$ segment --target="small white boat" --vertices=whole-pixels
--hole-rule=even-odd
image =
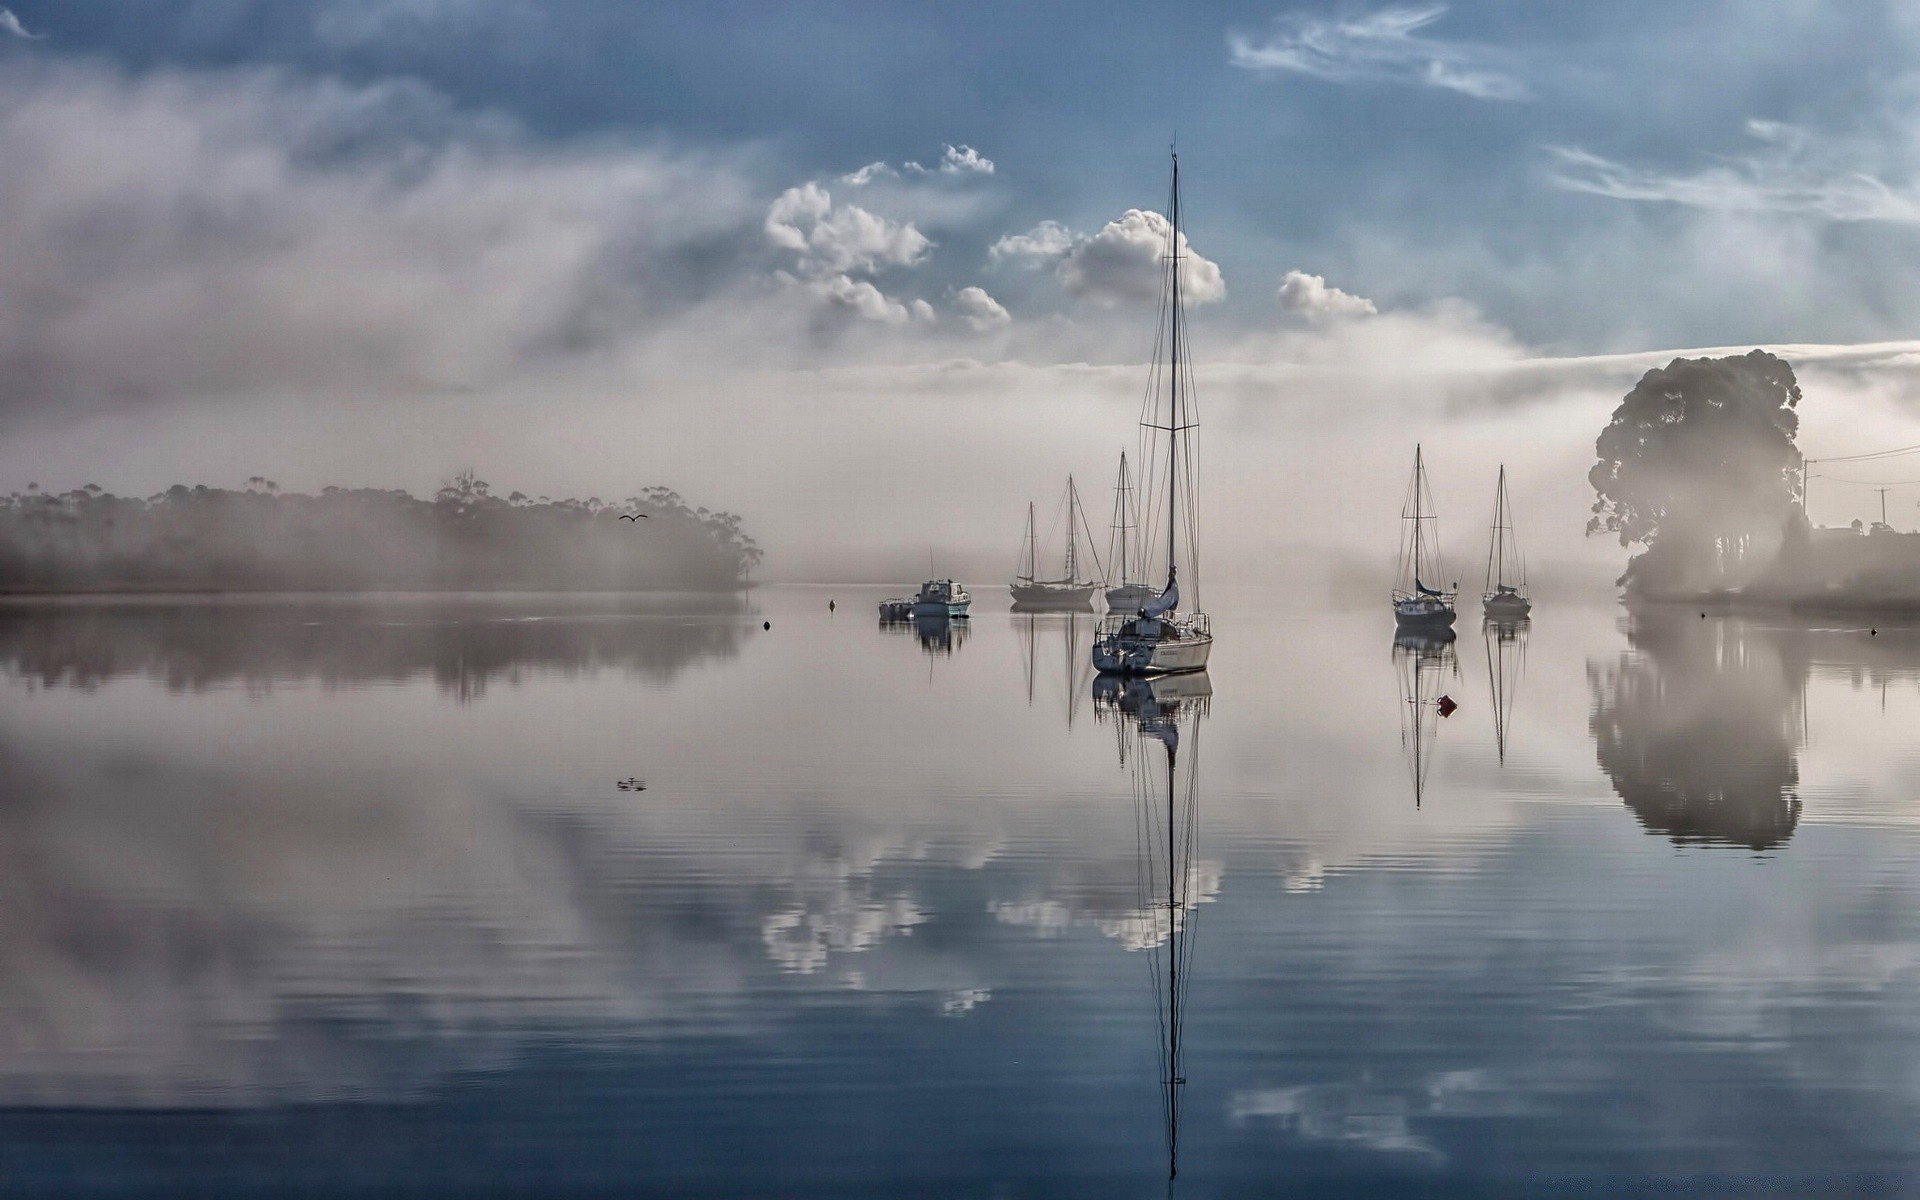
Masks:
[[[1483,606],[1486,620],[1498,622],[1516,621],[1530,615],[1531,603],[1519,590],[1525,583],[1525,563],[1518,550],[1512,527],[1510,506],[1507,495],[1504,465],[1499,470]]]
[[[1455,605],[1456,590],[1428,585],[1427,580],[1443,578],[1437,551],[1437,536],[1433,529],[1438,520],[1432,511],[1421,448],[1417,444],[1414,471],[1402,515],[1408,530],[1403,536],[1401,576],[1393,593],[1392,600],[1397,625],[1412,628],[1451,627],[1456,619]]]
[[[916,617],[936,616],[955,617],[967,617],[971,596],[963,587],[952,579],[933,579],[924,583],[912,602],[912,614]]]
[[[1130,618],[1108,615],[1092,652],[1094,666],[1102,672],[1129,675],[1152,675],[1201,671],[1207,666],[1213,641],[1207,614],[1196,609],[1181,613],[1178,580],[1181,538],[1186,520],[1181,507],[1192,508],[1193,449],[1180,443],[1180,435],[1197,427],[1191,370],[1186,342],[1181,274],[1183,266],[1178,156],[1173,157],[1167,252],[1163,257],[1163,343],[1167,348],[1166,362],[1154,364],[1141,424],[1156,438],[1165,435],[1165,457],[1152,460],[1166,464],[1165,508],[1157,515],[1166,523],[1166,585]],[[1189,578],[1190,591],[1196,582],[1197,570]]]

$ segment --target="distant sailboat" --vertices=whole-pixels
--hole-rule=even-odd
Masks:
[[[1509,621],[1527,617],[1531,607],[1530,601],[1518,590],[1525,585],[1525,566],[1514,536],[1503,464],[1500,468],[1493,516],[1483,609],[1487,620]]]
[[[1021,562],[1015,582],[1010,587],[1014,606],[1025,611],[1085,611],[1100,585],[1096,579],[1080,579],[1077,533],[1085,525],[1073,479],[1068,477],[1066,498],[1066,543],[1062,574],[1059,578],[1046,580],[1036,579],[1038,550],[1034,512],[1031,501]]]
[[[1166,533],[1166,585],[1130,619],[1113,614],[1092,648],[1094,665],[1103,672],[1140,675],[1198,671],[1206,668],[1213,640],[1207,615],[1195,609],[1181,613],[1178,574],[1182,534],[1192,519],[1193,441],[1180,436],[1196,428],[1191,366],[1188,362],[1181,277],[1183,266],[1178,154],[1173,155],[1167,250],[1163,260],[1163,343],[1166,347],[1165,388],[1160,387],[1161,363],[1154,363],[1142,426],[1154,431],[1156,454],[1164,433],[1166,488],[1164,518]],[[1189,599],[1197,598],[1197,569],[1188,577]]]
[[[1114,493],[1114,508],[1108,562],[1114,572],[1105,595],[1108,611],[1119,613],[1134,613],[1151,601],[1158,593],[1152,585],[1133,578],[1145,565],[1136,543],[1138,532],[1137,508],[1126,453],[1121,451]]]
[[[1443,578],[1437,550],[1436,517],[1433,511],[1425,473],[1422,449],[1417,444],[1414,469],[1402,513],[1406,531],[1403,535],[1400,575],[1392,598],[1397,624],[1412,628],[1451,627],[1456,617],[1454,602],[1458,589],[1439,585]]]

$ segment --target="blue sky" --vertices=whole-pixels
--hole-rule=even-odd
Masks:
[[[16,0],[11,9],[44,41],[13,44],[8,55],[99,59],[131,72],[277,67],[299,77],[422,82],[460,112],[505,114],[541,142],[613,139],[758,155],[767,185],[938,156],[944,144],[972,145],[996,164],[990,201],[969,228],[947,230],[928,266],[948,283],[961,278],[996,237],[1050,218],[1081,230],[1161,200],[1164,145],[1177,132],[1186,157],[1195,243],[1229,268],[1230,311],[1258,320],[1285,270],[1300,267],[1383,303],[1416,304],[1458,296],[1536,345],[1575,351],[1759,340],[1843,340],[1904,334],[1920,296],[1904,279],[1917,249],[1914,213],[1833,219],[1751,191],[1764,178],[1815,192],[1864,176],[1910,196],[1911,60],[1920,20],[1900,6],[1796,4],[1202,4],[638,4],[609,0]],[[1724,222],[1748,225],[1754,255],[1798,255],[1818,273],[1805,284],[1847,291],[1812,307],[1759,286],[1753,264],[1714,262]],[[1729,177],[1686,203],[1573,190],[1567,181],[1597,182],[1568,152],[1602,157],[1659,191],[1716,169]]]
[[[0,65],[0,486],[73,471],[128,490],[220,474],[422,487],[476,462],[535,491],[599,492],[666,480],[748,514],[761,495],[803,535],[812,518],[787,503],[864,471],[896,488],[957,461],[993,493],[1052,494],[1058,468],[1097,472],[1083,431],[1099,428],[1100,459],[1128,438],[1147,348],[1169,140],[1178,135],[1195,267],[1195,339],[1212,414],[1248,456],[1220,466],[1227,512],[1249,518],[1283,500],[1263,463],[1308,473],[1334,443],[1459,436],[1483,459],[1531,457],[1571,526],[1585,509],[1579,481],[1603,407],[1665,350],[1791,344],[1806,370],[1839,362],[1809,397],[1808,438],[1907,437],[1916,391],[1907,349],[1847,349],[1908,338],[1919,312],[1920,10],[1908,5],[1780,3],[853,4],[647,4],[586,0],[5,0]],[[916,420],[1018,404],[1025,458],[995,444],[992,421],[943,431],[936,454]],[[902,512],[916,535],[946,513]],[[1508,449],[1515,413],[1540,425]]]

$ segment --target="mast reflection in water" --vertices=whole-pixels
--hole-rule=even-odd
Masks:
[[[1513,705],[1525,670],[1526,648],[1530,622],[1526,617],[1515,620],[1486,620],[1483,625],[1483,641],[1486,651],[1490,696],[1498,760],[1504,767]]]
[[[1081,702],[1086,695],[1088,677],[1094,673],[1090,660],[1080,647],[1093,633],[1097,621],[1091,613],[1055,613],[1043,614],[1015,609],[1013,618],[1020,645],[1028,706],[1033,707],[1036,695],[1036,687],[1042,676],[1040,645],[1042,639],[1057,629],[1063,652],[1063,659],[1059,668],[1064,685],[1064,703],[1068,730],[1072,729]]]
[[[1459,677],[1454,632],[1451,628],[1417,629],[1403,627],[1396,631],[1392,654],[1402,689],[1401,739],[1411,775],[1416,808],[1421,806],[1436,737],[1446,679]]]
[[[1135,815],[1138,911],[1147,918],[1149,968],[1160,1036],[1159,1066],[1169,1194],[1178,1172],[1178,1146],[1183,1095],[1186,1087],[1184,1029],[1198,905],[1204,898],[1198,882],[1197,851],[1200,836],[1199,727],[1210,708],[1212,687],[1205,671],[1188,675],[1122,679],[1102,674],[1095,683],[1096,712],[1116,714],[1120,728],[1123,760],[1129,733],[1135,744],[1129,771]]]

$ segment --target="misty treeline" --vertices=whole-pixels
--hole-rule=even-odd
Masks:
[[[241,490],[178,485],[145,499],[115,496],[94,485],[56,494],[33,486],[0,499],[0,592],[187,590],[729,589],[743,585],[762,554],[734,514],[691,507],[673,490],[656,486],[618,503],[495,493],[488,483],[465,471],[427,500],[401,490],[325,488],[317,495],[283,492],[269,480],[256,476]]]

